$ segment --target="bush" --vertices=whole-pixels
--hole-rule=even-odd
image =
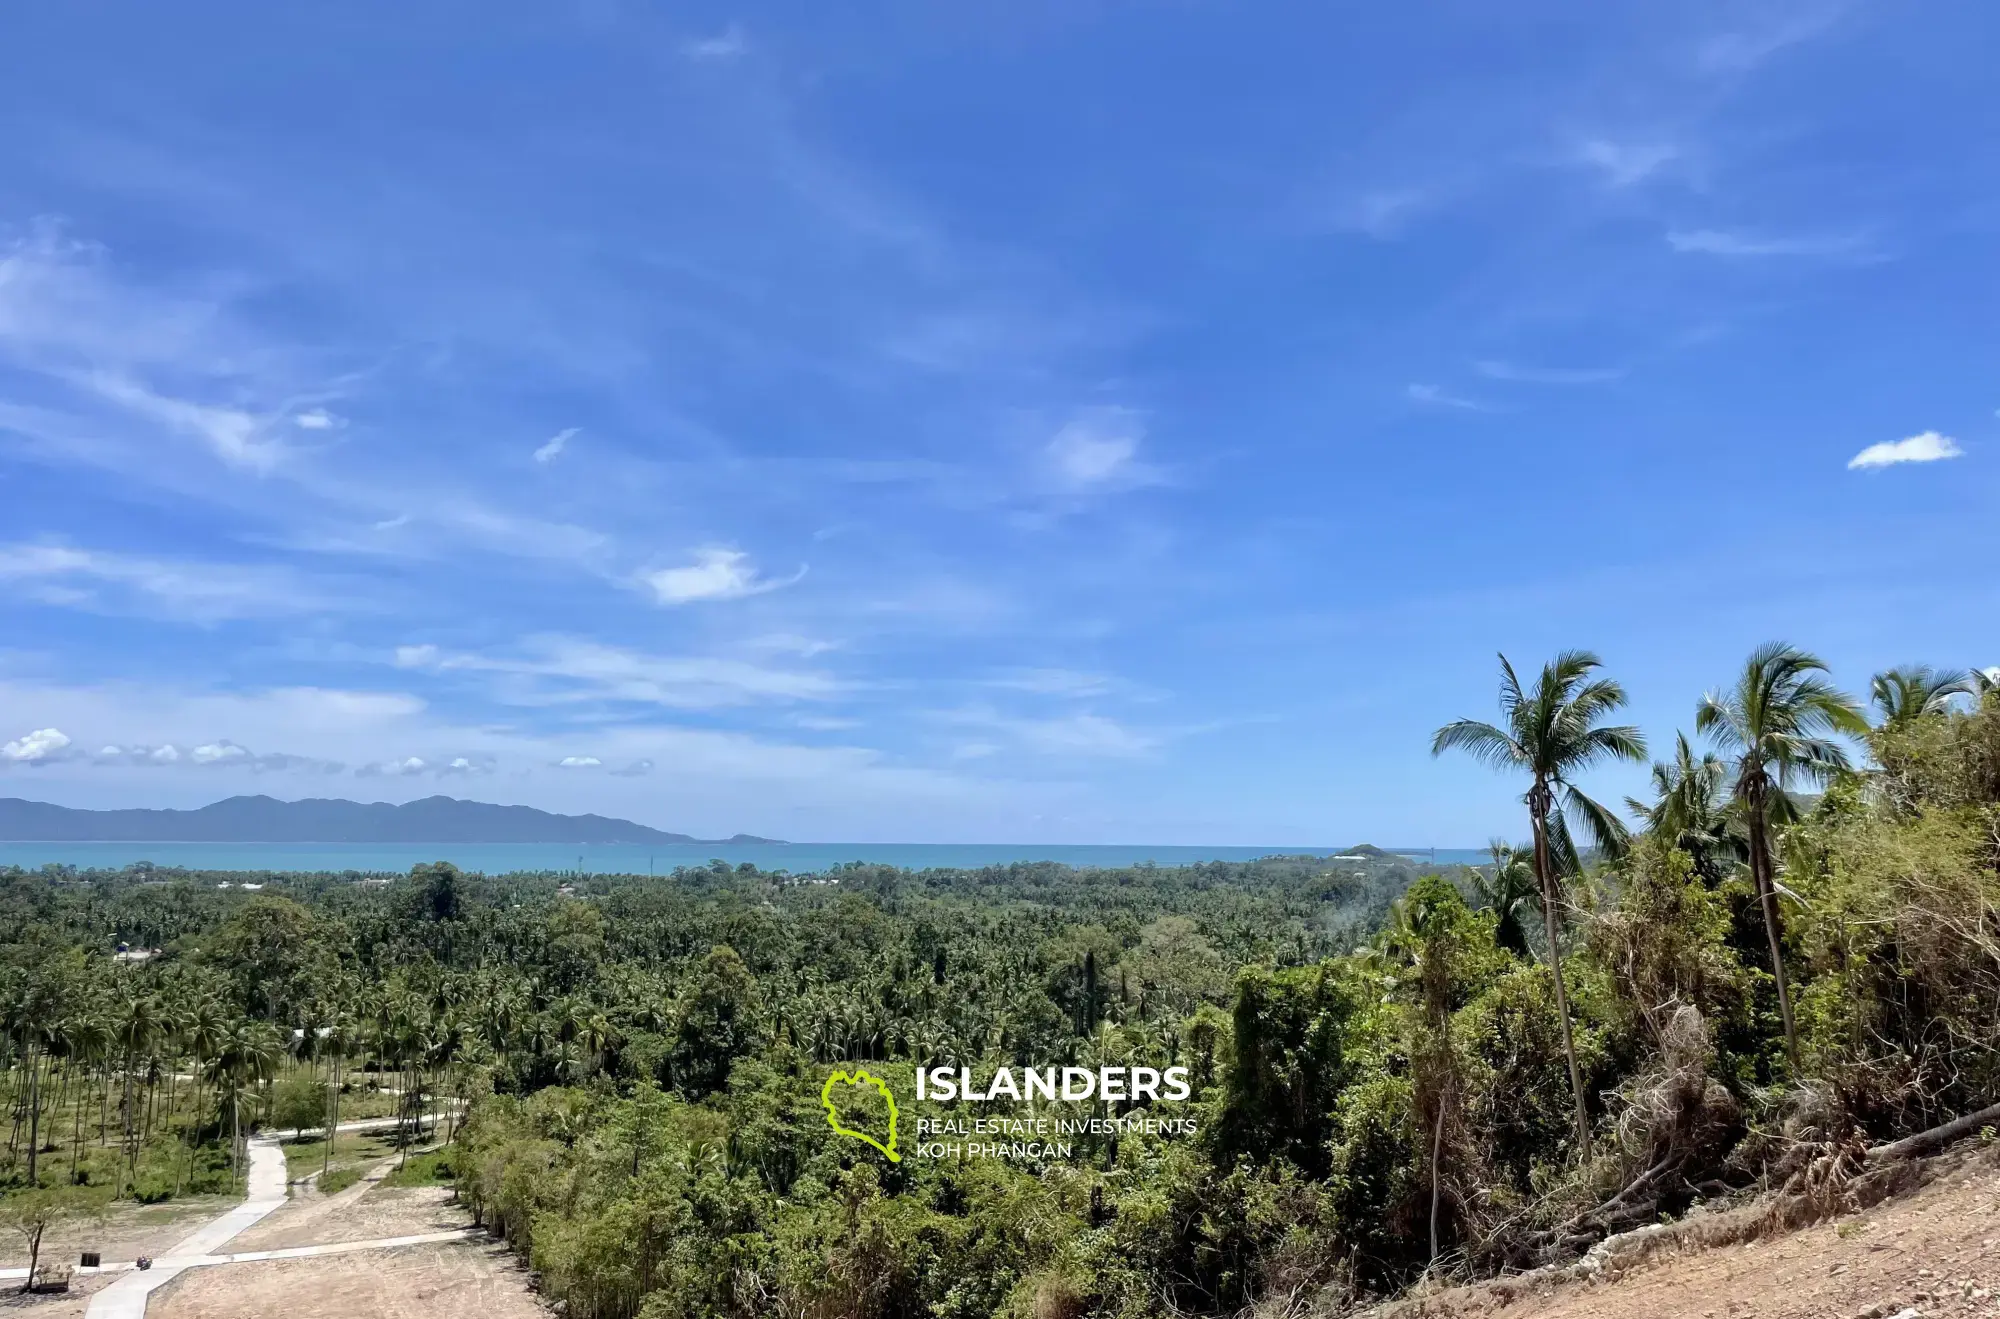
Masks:
[[[457,1173],[453,1161],[453,1151],[448,1148],[411,1156],[401,1168],[395,1170],[382,1180],[382,1185],[392,1187],[430,1186],[456,1181]]]

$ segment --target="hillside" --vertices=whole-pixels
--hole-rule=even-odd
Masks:
[[[1874,1319],[1993,1315],[2000,1290],[2000,1168],[1989,1148],[1940,1159],[1923,1173],[1930,1183],[1918,1192],[1788,1234],[1760,1231],[1761,1205],[1688,1221],[1683,1232],[1667,1231],[1650,1241],[1634,1233],[1630,1262],[1608,1261],[1604,1268],[1560,1281],[1522,1275],[1465,1287],[1425,1290],[1367,1313],[1366,1319],[1755,1319]]]
[[[766,843],[778,841],[743,835],[724,840],[704,840],[595,814],[561,815],[532,808],[470,801],[438,795],[407,803],[361,803],[340,799],[311,799],[287,802],[263,795],[232,797],[195,810],[83,810],[14,798],[0,799],[0,841],[81,842],[403,843],[690,844],[705,842]]]

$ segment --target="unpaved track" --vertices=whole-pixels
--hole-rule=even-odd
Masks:
[[[468,1242],[282,1261],[237,1264],[220,1268],[189,1271],[155,1299],[150,1315],[157,1319],[364,1319],[550,1319],[526,1287],[524,1275],[502,1245]]]
[[[1657,1260],[1611,1280],[1520,1289],[1506,1283],[1444,1291],[1383,1308],[1382,1315],[1468,1319],[1856,1319],[1873,1308],[1882,1319],[1912,1307],[1923,1316],[2000,1316],[2000,1156],[1979,1151],[1938,1167],[1935,1180],[1923,1189],[1865,1211],[1783,1236],[1706,1249]]]

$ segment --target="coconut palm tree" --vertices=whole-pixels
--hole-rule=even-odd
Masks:
[[[1823,784],[1848,766],[1847,755],[1836,736],[1864,734],[1868,727],[1855,701],[1824,677],[1828,667],[1815,656],[1783,643],[1771,642],[1752,652],[1732,689],[1707,694],[1696,710],[1696,727],[1734,759],[1733,797],[1745,823],[1751,872],[1762,909],[1788,1054],[1795,1069],[1798,1063],[1797,1037],[1782,949],[1782,922],[1777,900],[1770,832],[1796,820],[1796,807],[1790,792],[1793,783]]]
[[[1461,749],[1495,768],[1525,772],[1532,780],[1525,797],[1532,828],[1534,868],[1539,885],[1555,995],[1575,1108],[1579,1159],[1589,1147],[1589,1123],[1582,1080],[1575,1052],[1563,978],[1559,920],[1558,878],[1582,873],[1571,830],[1572,821],[1605,853],[1621,853],[1630,835],[1614,814],[1577,788],[1573,781],[1584,769],[1606,760],[1644,761],[1645,740],[1636,727],[1603,725],[1599,721],[1626,703],[1625,691],[1613,680],[1593,676],[1602,665],[1596,654],[1567,650],[1545,665],[1531,688],[1524,691],[1510,662],[1501,654],[1501,725],[1463,718],[1446,725],[1434,734],[1432,754]]]
[[[135,1138],[134,1082],[138,1075],[141,1057],[154,1048],[164,1032],[164,1016],[157,1001],[147,995],[133,994],[122,998],[116,1007],[113,1025],[114,1038],[122,1059],[122,1113],[124,1146],[128,1177],[136,1174],[138,1144]]]
[[[1489,845],[1491,875],[1483,868],[1474,872],[1473,883],[1483,906],[1496,914],[1495,940],[1499,946],[1526,957],[1530,952],[1522,914],[1535,903],[1539,890],[1534,870],[1532,847],[1518,847],[1495,838]]]
[[[1727,812],[1728,765],[1712,751],[1697,756],[1684,734],[1677,733],[1673,761],[1654,761],[1650,777],[1656,799],[1650,804],[1628,797],[1627,807],[1651,832],[1689,855],[1698,874],[1711,886],[1722,880],[1725,861],[1742,855],[1740,832]]]
[[[1934,670],[1927,666],[1915,666],[1908,668],[1893,668],[1875,675],[1871,683],[1871,700],[1881,715],[1880,728],[1902,728],[1921,716],[1946,712],[1955,696],[1977,693],[1971,675],[1964,670]]]

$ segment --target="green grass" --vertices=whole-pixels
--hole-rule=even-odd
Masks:
[[[372,1131],[339,1133],[333,1149],[331,1162],[336,1165],[364,1162],[394,1154],[393,1128]],[[314,1135],[301,1140],[286,1139],[281,1143],[286,1156],[288,1180],[298,1180],[319,1170],[327,1164],[326,1143],[322,1136]]]
[[[316,1184],[322,1194],[333,1195],[351,1186],[362,1177],[362,1168],[350,1165],[333,1169],[320,1177]]]
[[[390,1173],[380,1184],[386,1187],[418,1187],[452,1183],[457,1176],[453,1160],[453,1151],[448,1147],[425,1153],[412,1155],[402,1167]]]

